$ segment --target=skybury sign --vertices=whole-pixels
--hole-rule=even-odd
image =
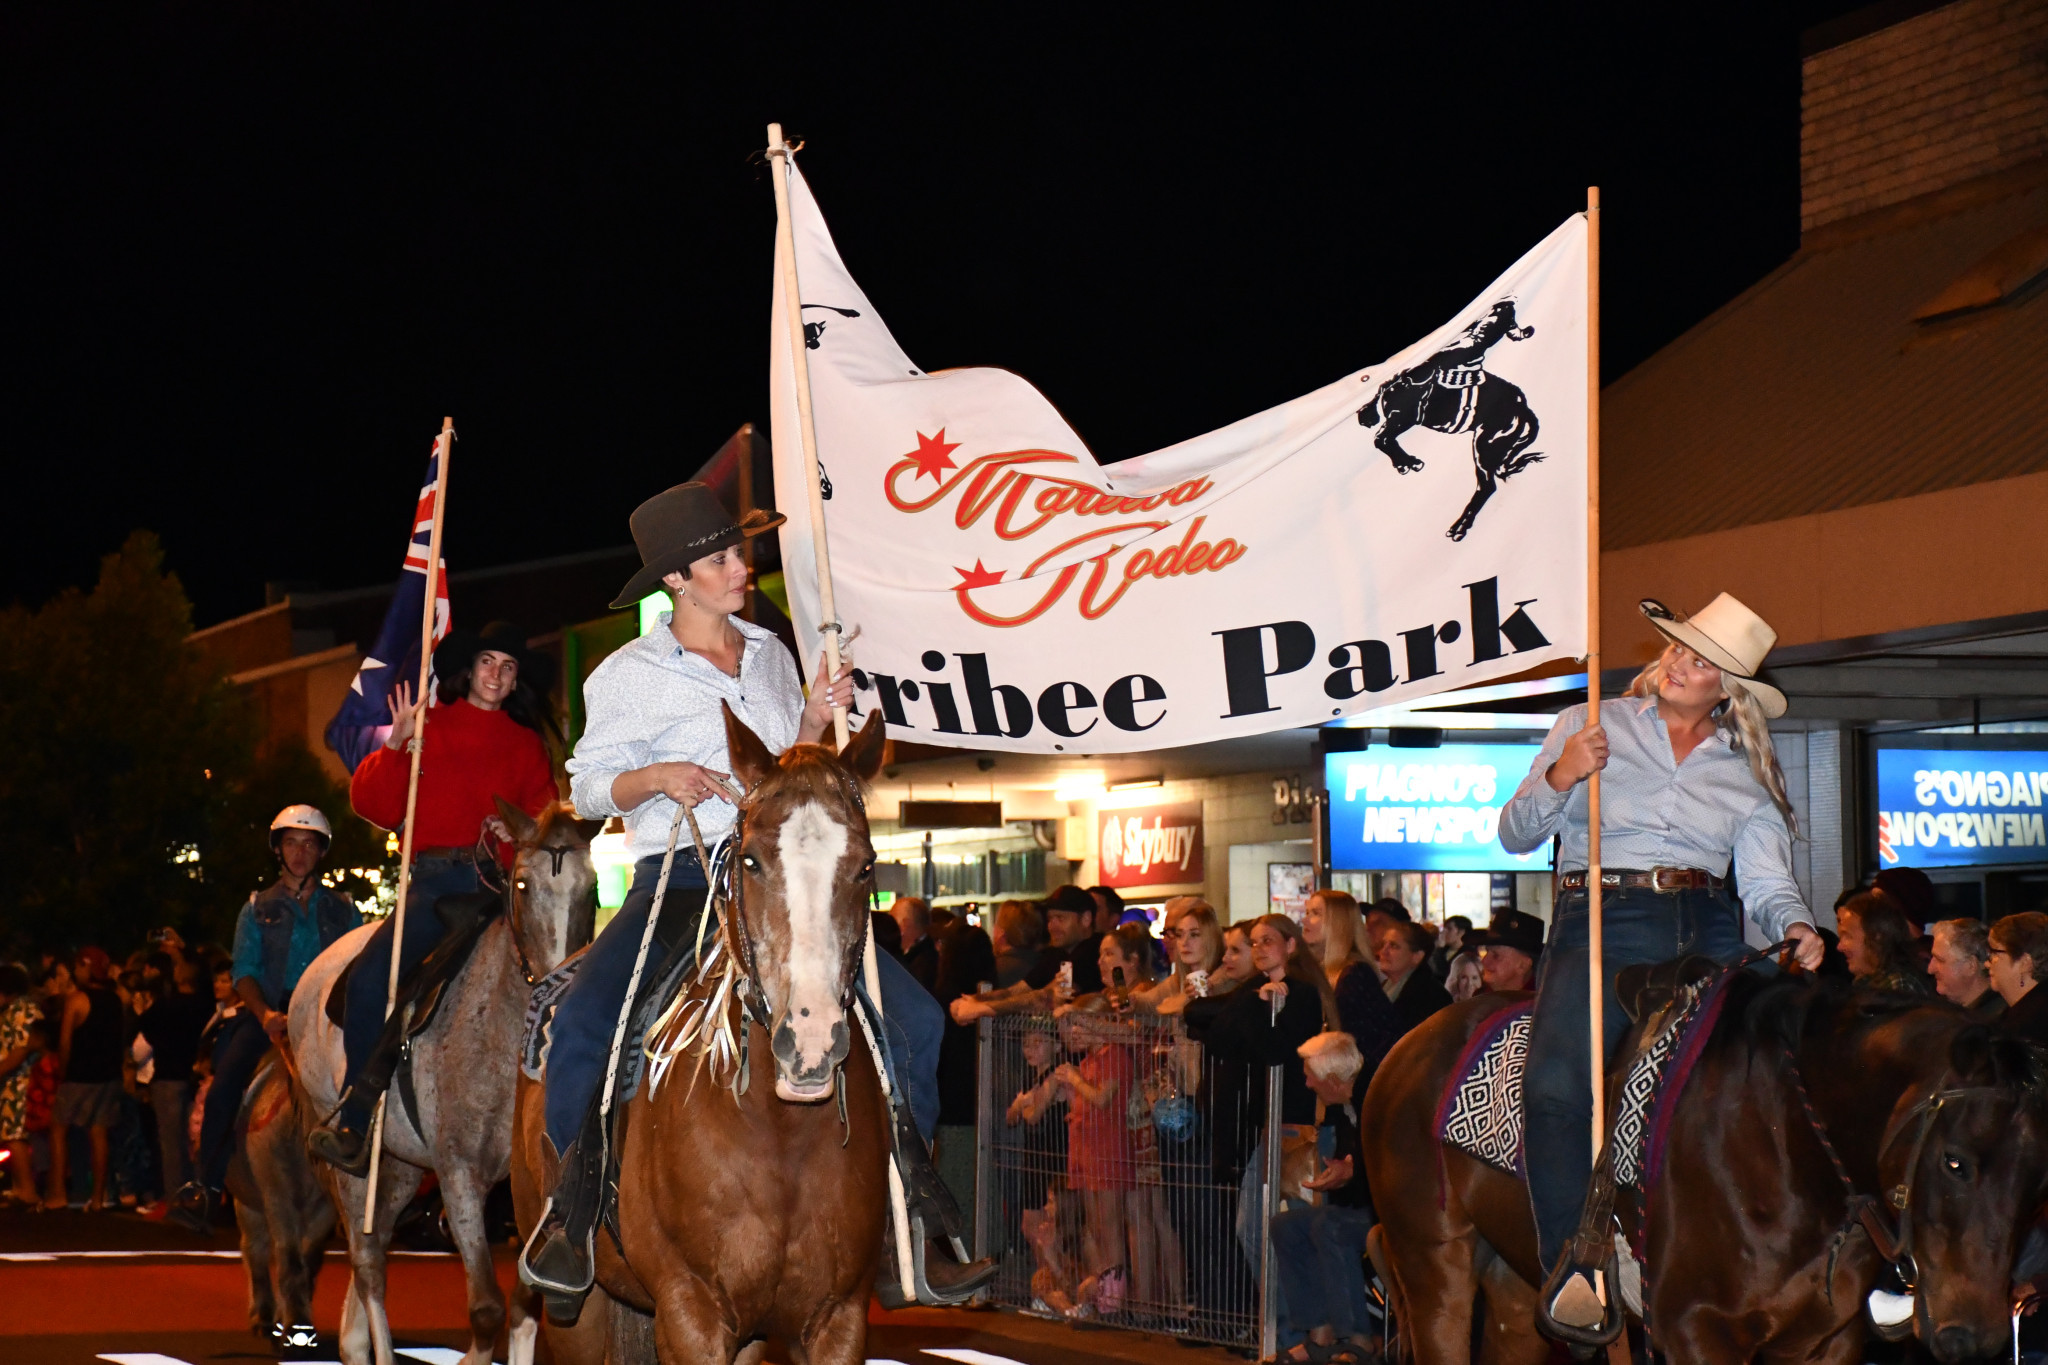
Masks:
[[[1880,862],[1885,866],[1961,866],[2048,862],[2048,751],[2009,749],[1923,749],[1883,748],[1877,749],[1878,783],[1877,837]]]
[[[1098,814],[1098,863],[1102,884],[1113,888],[1199,883],[1203,881],[1202,806],[1199,801],[1152,807],[1100,810]]]
[[[881,712],[896,739],[1012,751],[1109,753],[1160,748],[1309,725],[1585,652],[1586,237],[1583,217],[1569,219],[1443,327],[1381,364],[1350,373],[1291,402],[1157,452],[1103,467],[1053,406],[1019,375],[983,367],[927,373],[904,353],[844,265],[801,174],[790,168],[790,216],[803,299],[788,300],[778,271],[771,329],[772,412],[784,566],[806,670],[815,670],[821,624],[788,309],[800,308],[839,621],[854,640],[856,713]]]

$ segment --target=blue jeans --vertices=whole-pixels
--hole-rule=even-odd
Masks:
[[[1303,1334],[1327,1323],[1340,1339],[1367,1332],[1370,1323],[1362,1257],[1368,1232],[1377,1220],[1370,1209],[1325,1205],[1293,1209],[1278,1215],[1272,1220],[1271,1231],[1279,1277],[1286,1286],[1284,1332]]]
[[[232,1155],[234,1121],[243,1094],[271,1044],[267,1033],[246,1007],[239,1014],[224,1022],[215,1037],[212,1055],[213,1079],[207,1093],[202,1121],[199,1158],[199,1179],[215,1191],[224,1188],[227,1168]]]
[[[661,855],[651,855],[636,862],[633,884],[620,910],[596,938],[558,1004],[550,1027],[545,1112],[546,1132],[559,1154],[576,1138],[602,1086],[612,1040],[659,879]],[[938,1118],[937,1066],[946,1017],[934,998],[887,952],[878,953],[885,1020],[883,1042],[891,1074],[905,1080],[913,1115],[922,1137],[929,1143]],[[660,927],[643,973],[642,990],[659,977],[670,951],[692,952],[695,936],[682,937],[705,893],[705,880],[694,854],[677,854]],[[665,948],[662,936],[676,934],[679,940]]]
[[[344,1085],[352,1085],[383,1030],[389,998],[389,977],[394,916],[379,923],[356,959],[348,981],[344,1034],[346,1065]],[[415,859],[409,882],[405,921],[405,938],[400,951],[400,977],[415,968],[443,939],[446,929],[432,908],[440,896],[475,892],[480,888],[475,867],[469,862],[438,858]],[[357,1122],[368,1122],[368,1106],[363,1106]]]
[[[1580,1221],[1591,1170],[1591,1071],[1588,1042],[1588,899],[1584,889],[1560,897],[1539,971],[1524,1086],[1526,1171],[1544,1270],[1553,1268]],[[1672,892],[1609,888],[1602,897],[1605,1054],[1610,1056],[1629,1023],[1616,998],[1616,977],[1622,968],[1699,954],[1727,964],[1745,951],[1739,908],[1725,892],[1694,891]]]

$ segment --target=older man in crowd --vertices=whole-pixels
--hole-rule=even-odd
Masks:
[[[1545,936],[1543,923],[1532,916],[1512,909],[1495,913],[1487,930],[1467,935],[1466,944],[1479,948],[1484,989],[1490,992],[1501,993],[1531,989],[1534,984],[1536,965],[1541,955]]]
[[[1990,948],[1986,925],[1974,919],[1951,919],[1933,924],[1933,949],[1930,965],[1937,992],[1965,1009],[1975,1019],[1984,1023],[1995,1019],[2007,1008],[2004,1001],[1993,988],[1988,971]]]
[[[900,938],[899,959],[912,976],[928,991],[935,994],[939,963],[939,953],[931,932],[932,912],[927,902],[920,898],[898,895],[888,911],[898,927]]]

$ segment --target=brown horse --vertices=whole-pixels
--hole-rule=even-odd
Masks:
[[[234,1198],[242,1257],[249,1280],[250,1329],[282,1347],[311,1347],[313,1289],[328,1241],[336,1225],[336,1212],[305,1149],[306,1135],[317,1122],[291,1072],[287,1053],[274,1047],[248,1088],[237,1115],[237,1140],[227,1173],[227,1188]]]
[[[658,1024],[647,1039],[650,1053],[670,1053],[668,1068],[653,1062],[618,1120],[619,1181],[617,1235],[597,1235],[596,1284],[575,1325],[546,1324],[555,1359],[566,1364],[647,1359],[646,1313],[652,1315],[652,1348],[661,1361],[731,1362],[755,1340],[780,1336],[809,1365],[858,1365],[865,1360],[867,1306],[883,1236],[891,1123],[869,1045],[855,1041],[854,988],[863,958],[874,857],[859,786],[880,767],[884,732],[877,714],[841,754],[819,745],[795,745],[778,760],[728,708],[725,715],[733,773],[746,787],[716,933],[670,1020],[695,1020],[699,1046],[677,1052],[672,1024]],[[513,1194],[523,1233],[531,1233],[556,1173],[542,1134],[543,1085],[521,1078]],[[750,1083],[735,1057],[773,1058],[773,1085]]]
[[[1618,1201],[1630,1234],[1642,1233],[1647,1329],[1653,1346],[1673,1359],[1708,1362],[1795,1358],[1844,1365],[1861,1358],[1865,1302],[1885,1265],[1867,1224],[1856,1219],[1850,1191],[1887,1198],[1877,1231],[1901,1246],[1918,1277],[1912,1330],[1946,1363],[1993,1353],[2010,1337],[2010,1277],[2024,1227],[2048,1190],[2048,1117],[2041,1055],[2023,1043],[1990,1034],[1944,1003],[1854,995],[1834,985],[1742,974],[1729,984],[1727,1003],[1672,1113],[1663,1173],[1646,1200],[1647,1227],[1638,1228],[1627,1190]],[[1465,1043],[1489,1016],[1520,998],[1484,997],[1446,1010],[1401,1041],[1378,1071],[1366,1099],[1364,1150],[1383,1225],[1382,1258],[1398,1292],[1402,1338],[1410,1359],[1426,1365],[1468,1360],[1480,1273],[1488,1275],[1488,1360],[1542,1361],[1549,1348],[1533,1328],[1534,1284],[1542,1282],[1528,1197],[1520,1180],[1436,1141],[1437,1106]]]

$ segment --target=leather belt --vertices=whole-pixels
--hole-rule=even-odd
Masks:
[[[1603,869],[1600,880],[1603,889],[1642,889],[1665,893],[1693,890],[1720,890],[1726,885],[1725,879],[1697,869],[1673,867],[1658,867],[1647,871],[1628,869]],[[1562,873],[1558,878],[1558,887],[1563,890],[1583,890],[1589,885],[1586,871]]]

